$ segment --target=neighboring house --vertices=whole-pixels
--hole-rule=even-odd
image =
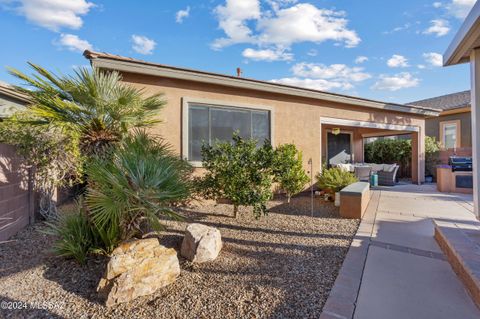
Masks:
[[[441,96],[409,103],[415,105],[432,108],[439,109],[441,114],[437,117],[427,117],[425,122],[426,132],[427,136],[435,137],[440,143],[443,149],[441,153],[441,159],[445,164],[449,155],[471,156],[472,152],[471,105],[471,99],[470,90]]]
[[[8,116],[14,112],[18,110],[23,109],[29,102],[28,98],[22,94],[16,91],[9,85],[0,81],[0,119]]]
[[[152,129],[172,145],[174,150],[197,167],[201,166],[201,146],[204,141],[210,142],[216,139],[230,139],[234,131],[238,130],[241,136],[261,140],[269,139],[273,146],[286,143],[294,143],[303,153],[304,167],[315,174],[320,171],[323,163],[356,162],[363,162],[363,142],[365,138],[401,134],[412,134],[412,181],[420,183],[424,178],[424,151],[425,117],[438,115],[439,111],[427,107],[389,103],[269,82],[163,65],[105,53],[85,51],[83,55],[90,60],[93,67],[105,70],[115,70],[122,74],[124,82],[144,90],[145,94],[164,93],[167,103],[161,114],[162,122]]]

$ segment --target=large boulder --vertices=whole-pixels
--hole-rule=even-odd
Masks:
[[[158,239],[154,238],[134,240],[123,243],[113,251],[104,276],[100,281],[96,291],[106,296],[106,303],[107,307],[120,303],[127,302],[141,296],[152,294],[158,289],[174,282],[180,273],[180,268],[176,251],[171,248],[167,248],[159,244]]]
[[[193,262],[200,263],[211,261],[216,259],[222,247],[221,235],[219,230],[215,228],[200,224],[194,223],[187,226],[181,248],[181,255]]]

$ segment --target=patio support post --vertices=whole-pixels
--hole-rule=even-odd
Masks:
[[[478,144],[480,141],[480,48],[472,50],[470,54],[471,76],[471,110],[472,132],[472,144],[473,166],[473,188],[474,210],[475,215],[479,220],[479,207],[480,189],[479,185],[480,179],[480,164],[479,160],[480,156],[480,148]]]
[[[425,173],[424,172],[425,163],[424,156],[425,158],[424,151],[425,147],[424,144],[424,131],[422,127],[418,132],[412,132],[412,161],[411,165],[412,179],[412,183],[420,184],[424,181],[424,177]]]

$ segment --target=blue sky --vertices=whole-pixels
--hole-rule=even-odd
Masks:
[[[441,68],[441,57],[475,0],[452,0],[434,1],[412,0],[396,1],[374,0],[361,1],[355,0],[319,1],[293,0],[150,1],[52,0],[0,0],[0,26],[2,38],[0,81],[18,83],[4,70],[7,65],[27,72],[26,62],[30,61],[61,73],[70,73],[74,67],[88,65],[81,53],[86,48],[166,64],[234,75],[236,67],[241,67],[245,77],[309,87],[329,91],[375,99],[401,103],[469,89],[468,65]]]

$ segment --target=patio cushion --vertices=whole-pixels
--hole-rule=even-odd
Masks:
[[[349,163],[345,164],[341,163],[342,164],[337,164],[337,167],[344,171],[348,172],[352,172],[353,170],[353,165],[351,164],[347,164]]]
[[[372,171],[377,172],[384,170],[384,164],[371,164],[372,168]]]
[[[387,172],[393,172],[395,168],[398,165],[394,164],[386,164],[382,165],[384,166],[383,170]]]

